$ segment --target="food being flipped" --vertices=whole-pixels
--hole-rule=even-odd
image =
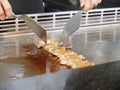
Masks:
[[[71,50],[69,50],[62,46],[60,46],[58,42],[56,42],[52,39],[48,39],[47,42],[46,46],[45,44],[43,44],[44,43],[40,41],[39,45],[40,44],[42,43],[42,44],[45,50],[46,50],[53,55],[57,56],[59,60],[61,65],[69,66],[74,69],[77,68],[81,68],[91,66],[95,65],[94,64],[94,63],[85,59],[85,57],[76,53]]]

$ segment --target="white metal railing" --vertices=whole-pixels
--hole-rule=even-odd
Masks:
[[[120,22],[120,8],[107,8],[105,9],[95,9],[90,11],[86,14],[83,14],[82,12],[82,17],[81,26],[95,25],[100,24],[98,25],[103,24],[116,23]],[[45,27],[46,30],[53,30],[62,29],[65,25],[72,15],[73,15],[78,11],[66,11],[64,12],[60,12],[46,13],[32,14],[28,14],[28,16],[29,16],[35,20],[44,27]],[[23,20],[19,20],[15,18],[10,18],[12,19],[7,19],[4,21],[0,21],[0,34],[5,33],[12,32],[10,33],[19,32],[26,31],[30,30],[26,25]]]

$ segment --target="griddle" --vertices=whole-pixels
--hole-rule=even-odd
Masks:
[[[82,14],[82,20],[80,28],[69,38],[67,43],[72,46],[72,50],[79,54],[83,55],[86,59],[95,63],[95,67],[88,67],[87,70],[85,69],[81,69],[69,71],[70,70],[72,70],[68,67],[59,65],[59,62],[53,62],[49,59],[46,58],[46,52],[36,49],[35,43],[34,42],[39,39],[27,26],[24,22],[23,20],[19,20],[14,18],[3,21],[0,22],[1,25],[0,42],[0,86],[1,90],[5,90],[11,87],[13,85],[12,90],[16,90],[21,88],[21,90],[25,90],[22,88],[27,88],[32,90],[42,88],[40,89],[46,90],[53,85],[56,86],[51,89],[52,90],[58,90],[56,85],[61,85],[59,86],[63,88],[59,90],[63,90],[64,90],[67,77],[68,76],[72,75],[71,72],[75,72],[72,74],[79,72],[84,74],[86,71],[86,74],[82,76],[81,77],[85,79],[84,84],[88,85],[86,84],[92,85],[90,84],[85,81],[85,80],[89,81],[88,79],[94,79],[95,78],[91,78],[96,72],[95,79],[100,80],[98,71],[105,70],[102,75],[108,75],[102,78],[105,79],[107,76],[112,78],[112,81],[115,80],[114,82],[110,84],[111,86],[117,83],[119,87],[119,82],[116,80],[120,80],[118,75],[117,70],[119,71],[119,65],[120,56],[119,58],[120,40],[120,29],[119,31],[120,23],[119,25],[120,20],[119,15],[120,17],[120,8],[111,8],[107,9],[101,9],[89,11],[87,14]],[[37,21],[46,28],[47,32],[47,37],[53,39],[57,42],[64,26],[71,16],[75,14],[78,11],[70,11],[68,12],[59,12],[51,13],[33,14],[29,14],[30,17]],[[77,86],[82,85],[83,85],[77,78],[77,76],[74,77],[78,80],[78,84],[76,82],[76,90],[78,89],[79,90]],[[101,83],[105,83],[105,86],[107,81],[99,83],[97,82],[93,83],[93,85],[99,85],[100,85],[102,88]],[[111,68],[109,70],[109,64],[104,63],[116,62],[114,61],[118,61],[116,63],[112,63],[110,64]],[[45,84],[47,85],[47,81],[44,80],[49,80],[50,82],[48,86],[44,86]],[[45,55],[43,59],[38,56],[40,55]],[[110,71],[112,73],[118,76],[113,77],[113,74],[109,74]],[[25,81],[26,84],[20,84]],[[98,64],[104,64],[106,64],[102,66]],[[113,70],[109,71],[113,66]],[[40,84],[36,83],[40,80]],[[37,85],[32,87],[32,85],[30,84]],[[102,69],[98,68],[96,67],[101,67]],[[89,74],[92,76],[89,78]],[[108,74],[107,72],[106,68],[107,70],[108,68]],[[118,79],[115,79],[113,79],[116,77]],[[72,84],[68,84],[68,86],[71,85]],[[91,69],[91,68],[95,68],[96,69]],[[41,77],[41,80],[38,78]],[[35,80],[34,82],[34,78],[36,78]],[[39,85],[43,85],[42,87]],[[30,88],[27,86],[31,86]],[[71,78],[70,81],[72,82]],[[107,88],[109,88],[109,85],[108,86]],[[107,80],[109,80],[108,77]],[[30,62],[25,62],[28,61]],[[62,79],[59,78],[61,77]]]

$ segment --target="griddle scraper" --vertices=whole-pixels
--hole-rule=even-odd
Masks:
[[[72,16],[65,26],[59,40],[59,42],[63,42],[72,34],[77,30],[79,29],[81,23],[82,15],[82,11],[78,11],[75,15]]]
[[[31,18],[29,16],[25,15],[20,15],[22,16],[13,16],[19,19],[23,19],[30,29],[31,27],[31,31],[32,29],[38,37],[43,41],[46,43],[47,40],[46,31],[41,25]]]

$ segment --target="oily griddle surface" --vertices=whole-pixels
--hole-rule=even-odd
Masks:
[[[0,60],[0,68],[1,66],[0,72],[2,73],[0,79],[4,81],[4,80],[19,79],[26,77],[28,77],[42,74],[55,72],[60,70],[67,69],[71,68],[66,66],[60,65],[60,63],[57,57],[51,54],[42,48],[38,49],[34,44],[29,44],[27,45],[23,45],[19,47],[20,51],[19,53],[21,53],[21,56],[9,58],[2,60]],[[25,55],[22,55],[23,54]]]

